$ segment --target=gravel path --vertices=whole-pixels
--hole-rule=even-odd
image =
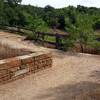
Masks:
[[[6,33],[0,32],[0,34],[5,34],[4,36],[3,36],[0,35],[0,39],[2,37],[0,40],[1,41],[8,41],[6,42],[10,44],[8,45],[17,45],[17,47],[26,48],[31,49],[29,50],[39,51],[44,50],[52,52],[53,56],[53,67],[37,73],[25,77],[25,78],[17,80],[13,82],[3,85],[0,86],[0,100],[100,100],[100,56],[91,55],[87,54],[71,53],[67,53],[57,50],[41,47],[32,43],[28,41],[22,41],[22,37],[17,38],[17,35],[14,35],[12,38],[12,34]],[[5,36],[7,34],[11,35],[7,38],[5,38]]]

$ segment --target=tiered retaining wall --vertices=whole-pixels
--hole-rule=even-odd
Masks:
[[[38,53],[34,53],[22,56],[20,56],[12,58],[1,60],[0,61],[0,84],[6,83],[13,80],[24,77],[24,76],[33,72],[34,73],[40,70],[42,70],[46,68],[52,67],[52,57],[51,53],[47,53],[39,52]]]

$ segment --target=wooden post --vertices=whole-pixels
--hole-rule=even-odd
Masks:
[[[42,45],[44,45],[44,40],[45,34],[42,33],[41,35],[42,37]]]
[[[57,32],[55,36],[56,36],[56,49],[59,49],[59,38]]]

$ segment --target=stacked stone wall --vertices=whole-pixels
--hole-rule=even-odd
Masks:
[[[26,75],[31,73],[35,73],[46,68],[48,68],[52,67],[52,57],[51,53],[47,53],[39,52],[38,53],[34,53],[22,56],[20,56],[12,58],[1,60],[0,61],[0,84],[9,82],[10,81],[20,78],[24,77]]]

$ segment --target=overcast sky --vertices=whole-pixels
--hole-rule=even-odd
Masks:
[[[22,0],[22,4],[28,4],[41,7],[45,7],[46,5],[50,5],[56,8],[68,7],[66,6],[70,5],[77,6],[78,5],[82,5],[90,7],[99,7],[100,9],[100,0]]]

